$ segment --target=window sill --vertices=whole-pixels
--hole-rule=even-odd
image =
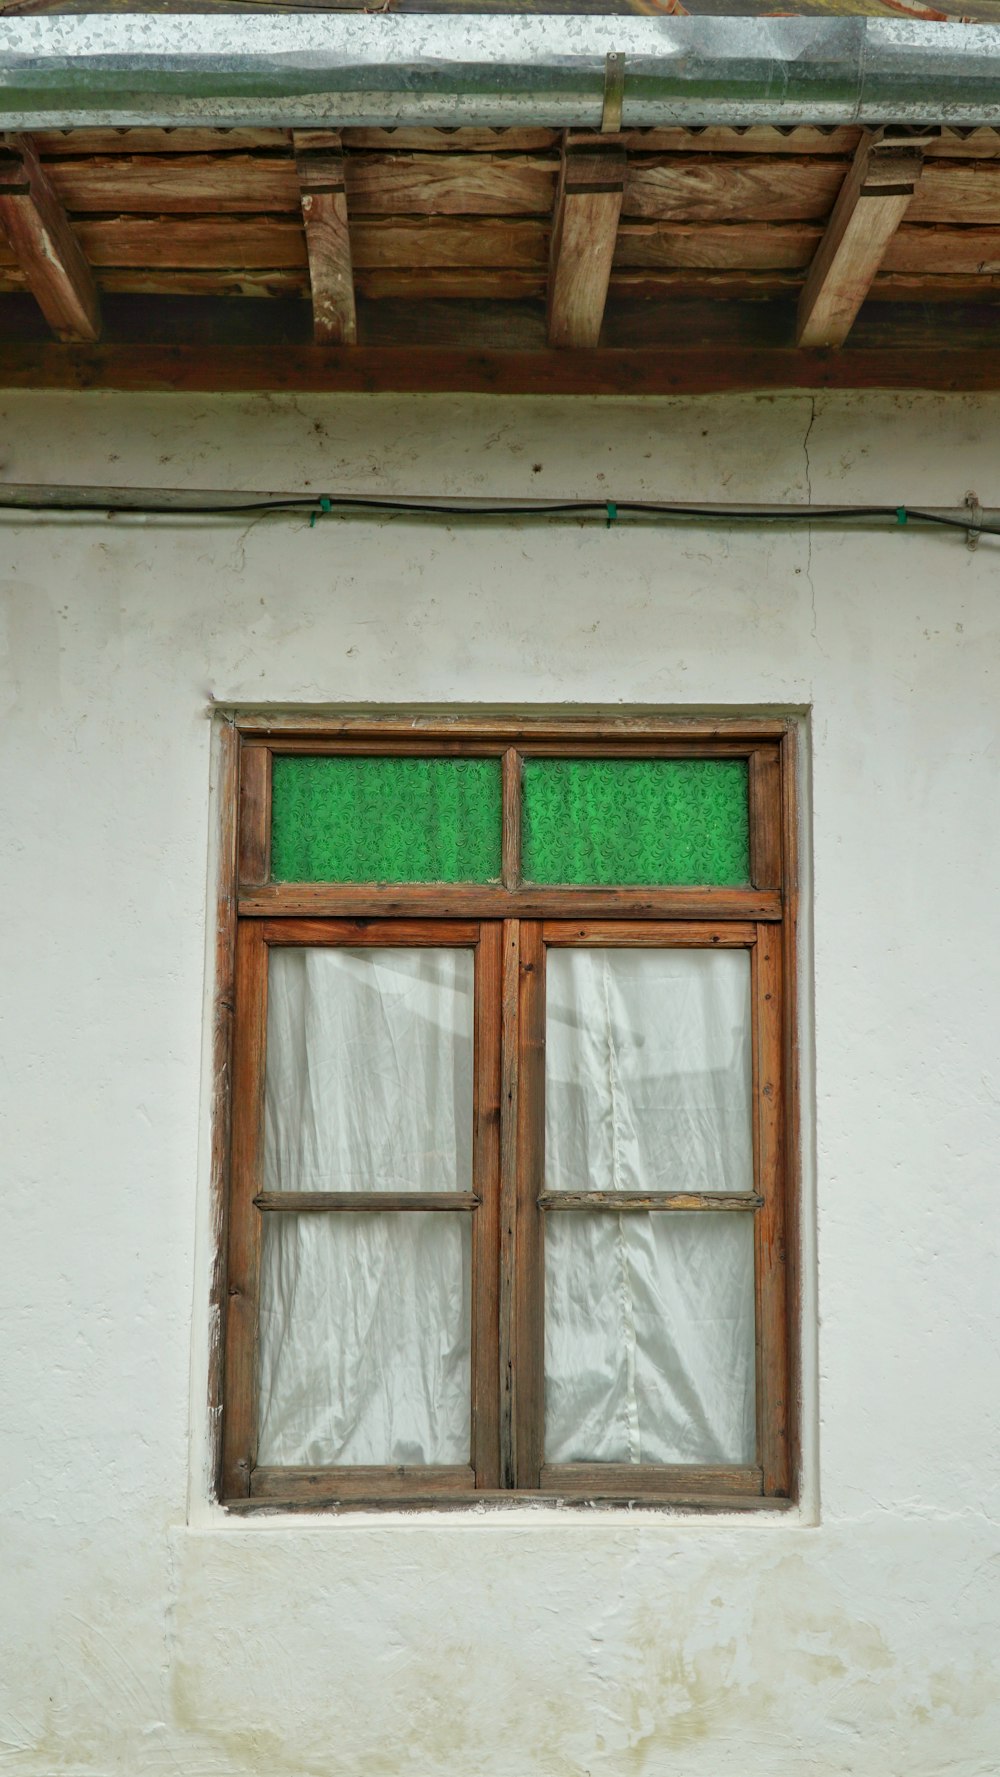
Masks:
[[[621,1511],[704,1515],[788,1512],[798,1505],[793,1498],[751,1493],[612,1491],[581,1493],[544,1490],[478,1490],[439,1493],[402,1492],[393,1494],[340,1495],[317,1492],[308,1497],[241,1497],[221,1501],[225,1513],[241,1517],[314,1514],[339,1515],[350,1513],[462,1513],[493,1514],[528,1509],[565,1513]]]

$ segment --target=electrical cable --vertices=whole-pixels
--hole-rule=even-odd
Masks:
[[[1000,537],[1000,513],[991,524],[982,508],[942,509],[887,504],[771,507],[606,499],[498,500],[468,501],[381,495],[280,495],[249,498],[187,495],[179,491],[156,490],[96,488],[44,491],[0,488],[0,513],[69,514],[99,516],[138,516],[211,519],[302,515],[313,527],[322,519],[372,516],[435,519],[453,523],[462,520],[599,520],[609,529],[625,520],[707,523],[722,529],[731,524],[770,526],[808,526],[886,521],[896,528],[923,525]]]

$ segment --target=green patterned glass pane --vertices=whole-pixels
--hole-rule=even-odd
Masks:
[[[749,882],[748,774],[746,760],[603,760],[527,759],[523,768],[523,864],[525,880],[536,884],[732,886]]]
[[[488,882],[501,877],[501,768],[499,759],[447,759],[278,755],[273,760],[272,797],[271,874],[274,881],[389,882]]]

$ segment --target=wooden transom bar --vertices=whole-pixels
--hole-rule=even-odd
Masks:
[[[217,944],[216,1090],[213,1159],[222,1258],[214,1283],[223,1334],[212,1376],[213,1423],[220,1424],[218,1495],[233,1510],[434,1506],[542,1500],[730,1508],[788,1504],[796,1495],[797,1279],[795,994],[796,900],[795,724],[758,718],[687,723],[654,717],[615,724],[573,719],[354,717],[250,718],[223,726],[223,862]],[[257,1461],[258,1301],[263,1225],[270,1218],[420,1213],[460,1216],[472,1235],[471,1451],[468,1465],[283,1468]],[[566,1215],[750,1218],[754,1251],[756,1450],[751,1462],[678,1465],[546,1461],[544,1449],[543,1252],[546,1224]],[[475,1075],[471,1180],[453,1189],[344,1190],[333,1177],[312,1190],[272,1189],[265,1184],[263,1091],[267,1056],[269,955],[286,948],[458,947],[474,956]],[[751,1189],[691,1189],[546,1189],[545,1163],[546,958],[554,951],[586,948],[743,951],[749,960],[753,1173]],[[488,884],[273,881],[272,836],[279,795],[276,760],[348,761],[353,785],[359,761],[494,760],[498,781],[496,879]],[[526,883],[525,774],[534,759],[629,769],[639,760],[704,772],[715,760],[741,795],[746,883],[610,887]]]

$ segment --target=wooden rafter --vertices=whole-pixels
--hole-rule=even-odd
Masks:
[[[564,147],[553,220],[548,297],[548,339],[550,346],[576,348],[597,346],[605,308],[623,198],[627,157],[620,147],[579,146],[569,142]]]
[[[252,387],[463,387],[640,392],[726,387],[895,386],[996,388],[1000,367],[1000,130],[908,132],[890,125],[873,134],[856,129],[630,130],[618,135],[548,129],[70,130],[11,140],[0,154],[0,377],[26,383],[34,376],[76,387],[126,377],[129,386]],[[34,291],[65,344],[42,340],[24,293]],[[105,321],[96,345],[97,283]],[[797,336],[795,308],[808,275]]]
[[[357,324],[344,162],[337,137],[328,133],[319,138],[296,134],[295,145],[302,214],[305,230],[313,308],[314,337],[318,344],[349,345],[357,341]]]
[[[886,252],[908,208],[923,167],[922,143],[910,139],[896,142],[880,132],[861,141],[805,280],[798,307],[796,337],[798,345],[810,348],[842,346],[886,256]]]
[[[96,285],[83,251],[29,138],[9,135],[0,138],[0,232],[5,233],[20,271],[54,333],[62,340],[93,342],[100,335],[100,307]]]

